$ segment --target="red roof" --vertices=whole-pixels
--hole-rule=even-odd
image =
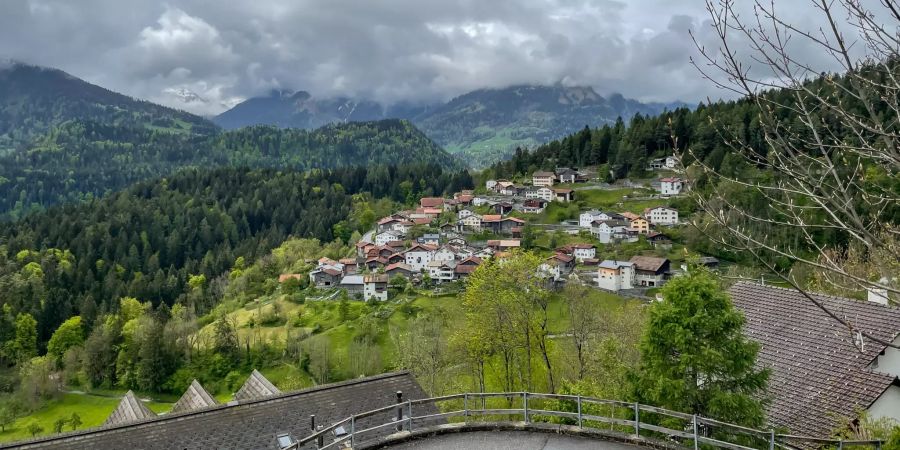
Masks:
[[[482,263],[482,259],[474,256],[471,256],[461,261],[457,266],[458,267],[461,265],[465,265],[476,266]]]
[[[399,270],[403,270],[408,272],[412,272],[412,268],[404,263],[402,262],[399,262],[391,264],[389,266],[385,267],[384,271],[387,272],[397,269]]]
[[[370,245],[374,245],[373,243],[360,241],[356,244],[357,249],[358,248],[364,248]]]
[[[476,270],[478,266],[476,265],[464,265],[460,264],[455,267],[454,272],[454,273],[459,274],[470,274]]]
[[[325,273],[332,276],[338,276],[342,274],[342,272],[334,269],[328,268],[327,268],[322,271]]]
[[[485,222],[494,222],[502,220],[502,216],[500,215],[486,215],[482,216],[482,221]]]
[[[420,199],[420,205],[424,208],[432,208],[440,206],[444,204],[444,199],[437,197],[425,197]]]
[[[415,244],[406,251],[407,252],[411,252],[417,250],[415,249],[420,249],[424,251],[433,251],[437,250],[438,247],[433,245],[427,244]]]
[[[356,263],[356,259],[354,258],[344,258],[339,260],[340,263],[346,265],[355,265]]]
[[[404,246],[404,242],[399,240],[393,240],[395,241],[390,241],[386,243],[383,247],[383,248],[391,250],[393,250],[393,248],[402,247]]]
[[[547,259],[555,259],[565,263],[568,263],[574,260],[574,257],[572,256],[561,253],[557,253]]]
[[[512,221],[518,223],[524,224],[525,222],[525,220],[513,217],[508,217],[501,220],[508,221]]]
[[[463,195],[458,196],[457,200],[461,203],[468,203],[472,201],[474,197],[472,195],[465,194]]]
[[[381,264],[385,264],[389,261],[385,258],[381,257],[374,257],[366,260],[366,264],[368,264],[372,262],[376,262]]]
[[[431,223],[432,219],[428,218],[418,218],[413,220],[414,225],[426,225]]]
[[[381,219],[378,221],[378,225],[382,225],[396,221],[398,221],[398,219],[388,216],[390,217],[385,217]]]

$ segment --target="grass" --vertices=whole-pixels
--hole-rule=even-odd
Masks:
[[[121,392],[116,396],[112,396],[88,394],[64,393],[59,399],[51,401],[38,411],[28,416],[17,419],[11,426],[7,427],[5,432],[0,433],[0,442],[27,439],[32,437],[26,428],[32,423],[36,423],[43,427],[44,431],[37,436],[53,434],[55,421],[60,418],[69,418],[73,412],[77,412],[82,422],[80,429],[98,426],[102,424],[119,403],[119,397],[125,393]],[[152,410],[158,413],[168,411],[173,404],[150,401],[144,403]],[[71,431],[71,426],[66,426],[63,431]]]

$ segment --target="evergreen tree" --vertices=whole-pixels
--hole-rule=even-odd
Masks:
[[[637,401],[748,426],[758,426],[763,422],[764,414],[761,396],[767,387],[768,371],[756,369],[755,363],[759,345],[746,339],[742,333],[744,318],[733,306],[727,294],[720,286],[714,276],[705,269],[693,267],[686,275],[672,279],[662,290],[664,300],[650,306],[648,325],[640,345],[642,360],[634,385]]]

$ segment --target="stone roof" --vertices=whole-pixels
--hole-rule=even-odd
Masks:
[[[632,267],[634,263],[624,261],[612,260],[603,260],[598,266],[605,269],[618,269],[621,267]]]
[[[297,440],[310,434],[310,415],[316,415],[317,424],[329,425],[352,415],[395,404],[397,391],[403,391],[404,401],[429,397],[407,371],[380,375],[320,386],[257,400],[219,405],[201,410],[168,414],[128,424],[80,430],[11,444],[9,448],[49,448],[65,450],[100,449],[164,450],[177,449],[279,449],[276,439],[277,435],[286,433]],[[392,410],[357,422],[360,429],[388,422],[397,412]],[[433,403],[413,406],[415,416],[439,413]],[[387,427],[370,436],[383,436],[393,432],[393,428]]]
[[[259,372],[254,369],[251,374],[242,386],[234,395],[234,400],[239,401],[243,401],[263,398],[282,393],[276,387]]]
[[[650,256],[634,256],[628,261],[634,264],[635,269],[644,271],[657,272],[664,268],[669,264],[669,260],[665,258],[654,257]]]
[[[219,404],[202,386],[195,378],[182,396],[173,406],[171,412],[174,413],[190,411],[211,407]]]
[[[107,418],[103,425],[117,425],[130,423],[143,420],[157,415],[140,401],[130,389],[123,397],[113,412]]]
[[[794,290],[741,282],[729,289],[733,303],[746,317],[744,334],[761,345],[756,365],[770,369],[768,419],[772,426],[789,428],[790,433],[818,437],[828,437],[840,424],[841,418],[854,418],[858,409],[866,409],[893,383],[897,383],[897,377],[871,370],[869,365],[887,346],[856,335],[827,314],[800,293]],[[814,298],[830,310],[881,341],[892,342],[900,332],[900,309],[844,298],[813,294]]]
[[[533,173],[533,177],[554,177],[556,173],[544,171],[537,171]]]

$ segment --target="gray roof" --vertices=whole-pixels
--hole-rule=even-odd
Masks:
[[[182,396],[173,406],[171,412],[174,413],[201,409],[214,406],[219,403],[205,390],[199,382],[195,378]]]
[[[757,365],[770,369],[768,419],[771,425],[788,428],[792,433],[827,438],[840,424],[840,418],[854,418],[857,410],[868,408],[897,378],[871,370],[868,366],[886,347],[864,337],[862,349],[857,348],[854,333],[829,316],[806,297],[794,290],[741,282],[729,289],[733,303],[746,316],[745,335],[761,344]],[[880,340],[892,342],[900,332],[900,310],[868,302],[823,295],[812,295],[831,311]]]
[[[601,268],[612,269],[617,269],[620,267],[630,267],[634,265],[633,263],[625,261],[604,260],[597,266]]]
[[[364,285],[364,279],[363,275],[347,275],[343,277],[339,285]]]
[[[146,419],[157,415],[152,411],[138,399],[136,397],[133,391],[129,390],[123,397],[115,409],[106,420],[103,425],[114,425],[125,424]]]
[[[276,387],[259,372],[255,368],[242,386],[234,395],[234,400],[241,401],[264,398],[282,393]]]
[[[408,371],[380,375],[316,387],[257,400],[216,406],[201,410],[168,414],[129,424],[81,430],[33,440],[9,444],[10,448],[101,449],[151,450],[248,449],[278,449],[276,436],[286,432],[296,439],[310,435],[310,415],[316,414],[317,423],[328,425],[353,415],[394,404],[397,391],[402,391],[405,399],[420,399],[428,397]],[[376,415],[373,420],[363,419],[356,423],[361,428],[369,428],[377,422],[386,423],[396,413],[392,410],[382,415]],[[414,416],[438,413],[433,403],[414,406]],[[382,436],[394,431],[388,427],[379,432]]]

